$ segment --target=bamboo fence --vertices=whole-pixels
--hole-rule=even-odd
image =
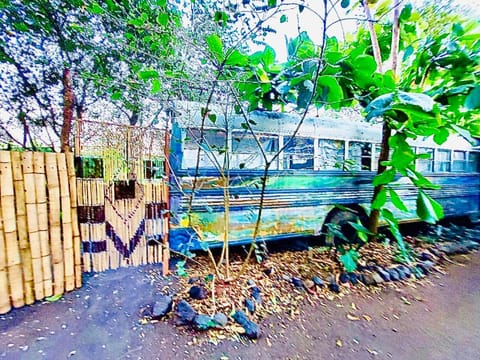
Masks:
[[[0,313],[7,313],[12,307],[20,307],[52,295],[59,295],[81,286],[81,271],[80,238],[76,210],[76,185],[72,154],[65,154],[30,152],[16,152],[0,151]]]

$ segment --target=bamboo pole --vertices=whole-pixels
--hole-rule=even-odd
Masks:
[[[46,297],[53,295],[52,279],[51,258],[49,241],[48,222],[48,210],[47,203],[46,182],[44,153],[34,152],[33,155],[34,161],[35,187],[37,202],[37,208],[38,226],[40,242],[42,260],[43,278],[44,294]]]
[[[162,227],[163,232],[162,236],[163,242],[163,246],[158,250],[160,250],[162,266],[162,274],[165,275],[169,273],[169,267],[170,253],[168,240],[169,236],[169,190],[167,181],[162,181],[160,201],[162,209],[159,215],[161,218]],[[167,166],[166,172],[167,180],[169,176],[169,170]],[[168,157],[168,150],[166,144],[166,151],[165,156]],[[166,204],[166,210],[163,209],[164,204]],[[167,133],[166,142],[168,138],[168,134]]]
[[[23,279],[21,259],[19,245],[17,238],[17,230],[15,206],[15,199],[14,184],[10,154],[8,151],[0,151],[0,207],[2,208],[3,228],[3,234],[6,251],[6,261],[11,300],[14,307],[20,307],[25,304],[24,299]]]
[[[7,268],[7,261],[5,240],[4,235],[2,210],[0,205],[0,314],[4,314],[11,310],[11,306],[9,292],[9,288]]]
[[[81,239],[77,209],[77,194],[81,193],[77,188],[78,181],[76,180],[74,160],[71,154],[67,154],[66,157],[67,171],[69,182],[70,213],[71,215],[72,232],[74,267],[75,287],[79,289],[82,285],[82,258]],[[67,279],[67,291],[70,287],[68,280]]]
[[[57,167],[57,154],[53,153],[45,153],[45,167],[48,195],[48,225],[52,266],[53,270],[53,291],[54,295],[59,295],[64,293],[64,281],[65,277],[61,221],[61,209],[60,191],[59,170]],[[60,175],[64,176],[67,174],[62,174]]]
[[[72,218],[74,212],[76,216],[78,211],[72,211],[72,200],[70,190],[70,182],[76,185],[75,179],[74,177],[70,178],[68,171],[67,158],[72,156],[70,153],[57,154],[57,163],[59,179],[60,201],[62,215],[61,219],[62,249],[64,263],[63,265],[64,273],[65,291],[72,291],[75,287],[75,277],[74,240]],[[74,193],[72,197],[76,197]]]
[[[28,235],[30,242],[30,247],[31,251],[34,293],[36,301],[44,298],[43,275],[40,240],[38,228],[37,207],[36,203],[35,178],[33,162],[33,152],[24,152],[22,155],[22,163],[24,176],[25,198],[26,209],[27,217]]]
[[[32,262],[30,245],[28,235],[28,231],[26,205],[25,190],[22,166],[22,158],[20,152],[12,152],[11,155],[13,168],[12,166],[15,192],[17,231],[21,257],[24,283],[24,296],[26,304],[32,304],[35,300]]]

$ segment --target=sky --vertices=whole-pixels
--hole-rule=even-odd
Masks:
[[[285,36],[292,38],[297,37],[299,30],[307,31],[312,40],[317,43],[321,37],[321,25],[319,25],[319,17],[312,11],[323,12],[323,1],[317,0],[308,0],[304,1],[314,10],[305,9],[300,15],[296,9],[286,13],[287,21],[282,23],[280,21],[280,16],[270,20],[270,24],[277,30],[277,34],[269,34],[265,41],[276,50],[277,56],[277,60],[284,61],[286,58]],[[464,7],[473,19],[480,19],[480,0],[453,0],[452,2],[460,7]],[[349,21],[343,21],[330,28],[328,32],[329,36],[336,36],[343,39],[343,31],[348,32],[354,32],[356,27],[356,23],[353,19]],[[342,18],[354,17],[355,13],[351,14],[345,14],[339,6],[337,6],[339,14]],[[421,3],[423,0],[412,0],[403,2]],[[357,12],[356,18],[364,16],[362,11]],[[336,15],[332,13],[331,19],[333,21],[337,19]]]

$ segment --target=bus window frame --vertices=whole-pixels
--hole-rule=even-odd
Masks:
[[[255,141],[254,137],[248,130],[233,129],[230,133],[230,161],[236,165],[231,166],[229,170],[255,170],[264,169],[265,165],[263,157],[260,153],[259,150],[255,152],[238,152],[237,149],[234,150],[235,139],[237,134],[242,134],[242,136],[248,136],[252,138],[251,141]],[[240,154],[245,155],[257,155],[261,157],[262,166],[254,168],[248,166],[248,163],[245,163],[244,167],[240,167],[240,162],[237,167],[233,158]],[[276,140],[276,151],[266,151],[264,148],[264,152],[270,160],[275,154],[277,154],[280,148],[280,137],[278,134],[274,134],[266,132],[255,132],[255,137],[260,140],[262,138],[270,138],[270,140]],[[279,163],[278,158],[272,164],[270,168],[272,170],[279,170],[278,163]]]

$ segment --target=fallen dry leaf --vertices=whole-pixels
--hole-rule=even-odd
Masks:
[[[338,347],[342,347],[343,346],[343,342],[339,339],[337,339],[336,342],[336,346]]]
[[[353,321],[357,321],[361,319],[357,316],[353,315],[349,313],[345,316],[350,320]]]
[[[365,314],[362,316],[367,322],[370,322],[372,319],[369,315]]]

